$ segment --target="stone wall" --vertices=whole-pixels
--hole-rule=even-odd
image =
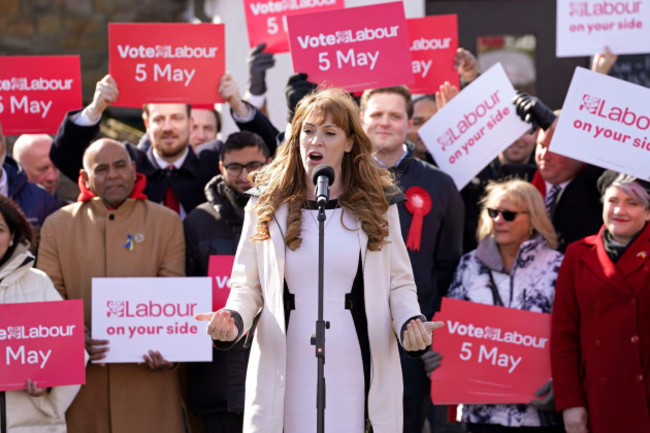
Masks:
[[[189,0],[0,0],[0,55],[80,55],[81,60],[84,104],[90,101],[93,95],[95,83],[108,72],[108,22],[185,22]]]

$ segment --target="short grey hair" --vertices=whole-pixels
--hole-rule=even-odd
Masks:
[[[613,181],[608,187],[616,187],[626,194],[633,197],[643,205],[646,209],[650,208],[650,192],[640,183],[638,178],[621,173]]]

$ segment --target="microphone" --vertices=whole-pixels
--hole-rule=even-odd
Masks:
[[[316,166],[313,172],[312,177],[313,183],[316,185],[315,194],[316,201],[319,207],[323,207],[329,199],[330,185],[334,183],[335,174],[333,168],[326,164],[321,164]]]

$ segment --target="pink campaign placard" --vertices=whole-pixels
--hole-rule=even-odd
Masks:
[[[117,82],[119,90],[119,98],[113,105],[131,107],[141,107],[143,103],[172,103],[205,104],[211,105],[223,101],[218,92],[220,78],[225,72],[225,44],[223,24],[186,24],[182,23],[126,24],[110,23],[109,28],[109,72]]]
[[[209,260],[208,275],[212,280],[212,311],[216,311],[224,307],[230,292],[230,278],[235,256],[233,255],[211,255]]]
[[[36,381],[41,388],[85,383],[83,300],[62,301],[6,304],[0,304],[0,391],[23,389],[28,378]]]
[[[55,134],[66,112],[82,107],[80,61],[79,56],[0,56],[0,121],[5,135],[19,135],[25,133],[40,133]]]
[[[536,391],[551,378],[550,349],[551,315],[446,298],[443,297],[441,311],[434,316],[434,320],[444,321],[445,327],[435,331],[434,347],[444,358],[440,367],[433,371],[431,377],[431,394],[434,404],[481,403],[528,403],[533,399]]]
[[[458,36],[457,15],[445,15],[429,16],[421,18],[408,19],[407,22],[412,62],[412,70],[415,82],[409,86],[412,94],[434,94],[445,81],[449,81],[453,86],[460,87],[458,72],[454,68],[454,60],[458,46]]]
[[[289,43],[286,17],[297,14],[344,8],[344,0],[244,0],[244,4],[250,47],[256,46],[262,42],[266,43],[265,52],[280,53],[289,52]]]
[[[396,2],[331,11],[291,16],[287,18],[294,71],[307,73],[309,81],[317,83],[325,82],[329,86],[342,87],[351,92],[358,92],[366,89],[402,84],[407,85],[413,82],[406,24],[402,2]]]

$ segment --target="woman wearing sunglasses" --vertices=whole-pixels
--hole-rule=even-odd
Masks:
[[[557,409],[563,411],[567,433],[650,432],[650,223],[650,184],[630,176],[607,171],[598,180],[603,199],[603,216],[604,224],[599,232],[569,245],[559,273],[552,325],[551,354],[552,369],[557,393]]]
[[[486,189],[486,195],[481,202],[482,207],[477,232],[478,247],[462,257],[449,290],[449,297],[469,301],[543,313],[551,313],[558,270],[562,261],[562,255],[553,249],[557,247],[556,234],[546,211],[544,202],[539,192],[530,183],[520,180],[511,180],[501,183],[490,183]],[[510,431],[553,432],[564,432],[559,425],[559,418],[554,415],[550,382],[539,386],[538,396],[546,396],[540,400],[531,395],[531,404],[500,404],[464,405],[462,419],[467,422],[469,433],[506,432]]]

